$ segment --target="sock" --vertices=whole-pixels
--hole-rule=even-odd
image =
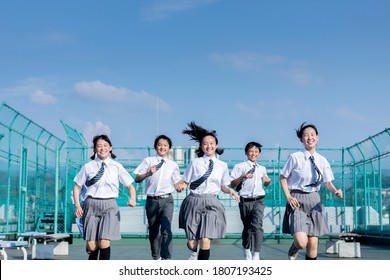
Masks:
[[[305,258],[305,260],[317,260],[317,257],[312,258],[306,255]]]
[[[209,260],[210,256],[210,249],[207,250],[201,249],[200,248],[198,256],[198,260]]]
[[[188,242],[187,243],[187,247],[190,251],[195,252],[197,252],[197,249],[195,249],[195,250],[191,248]]]
[[[111,247],[110,249],[110,247],[106,247],[108,248],[100,249],[100,253],[99,260],[110,260]]]
[[[88,260],[96,260],[98,259],[99,249],[100,248],[96,248],[96,250],[94,251],[89,251],[89,255]]]

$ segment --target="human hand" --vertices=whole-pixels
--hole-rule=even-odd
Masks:
[[[293,208],[299,208],[300,206],[299,202],[298,201],[295,197],[290,196],[287,200],[288,200],[289,205]]]
[[[79,218],[83,216],[83,211],[81,207],[82,206],[76,206],[75,213],[74,211],[75,216]]]
[[[240,198],[237,192],[236,192],[232,189],[230,189],[229,193],[231,198],[236,198],[234,199],[238,202],[240,202]]]
[[[333,193],[338,197],[341,198],[343,197],[343,193],[341,189],[337,190]]]
[[[263,176],[263,182],[264,186],[269,186],[271,182],[270,178],[267,176]]]
[[[153,165],[152,167],[151,165],[150,172],[152,176],[156,171],[157,171],[156,166],[157,165]]]
[[[180,193],[181,192],[186,189],[186,188],[188,184],[182,180],[179,181],[179,182],[175,184],[176,191]]]
[[[135,207],[136,205],[136,201],[133,199],[132,199],[128,201],[127,205],[131,207]]]

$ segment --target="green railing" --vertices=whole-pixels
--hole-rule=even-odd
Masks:
[[[74,185],[73,180],[83,164],[89,161],[92,151],[82,134],[64,122],[60,121],[66,133],[66,142],[60,139],[16,110],[4,103],[0,108],[0,233],[18,233],[45,227],[40,217],[53,217],[54,223],[48,227],[54,232],[78,233],[74,223],[73,206],[70,197]],[[323,148],[318,150],[330,163],[335,176],[334,184],[344,190],[344,199],[337,199],[322,187],[320,193],[327,211],[328,222],[332,231],[357,231],[371,236],[390,237],[389,219],[390,201],[390,129],[388,128],[346,148],[332,149]],[[279,181],[279,174],[286,161],[289,154],[303,148],[271,148],[263,147],[259,163],[267,168],[268,174],[272,181],[271,186],[266,189],[266,209],[264,221],[264,232],[269,235],[281,235],[281,223],[286,202]],[[145,200],[144,184],[136,184],[138,206],[134,208],[126,207],[127,193],[123,185],[118,202],[121,208],[121,234],[144,236],[148,233],[143,204]],[[131,174],[144,158],[155,154],[154,147],[123,147],[113,146],[117,158]],[[228,235],[239,235],[242,227],[236,202],[222,193],[219,197],[226,209],[228,220]],[[184,147],[174,146],[169,157],[178,162],[182,173],[195,155],[195,147]],[[224,147],[226,151],[219,157],[227,163],[230,169],[237,163],[246,160],[243,148]],[[173,229],[175,235],[179,236],[185,233],[178,228],[177,218],[178,209],[187,193],[175,194],[175,207]]]
[[[59,198],[60,193],[58,186],[60,174],[59,165],[60,160],[59,153],[65,141],[58,138],[48,131],[24,115],[4,103],[0,106],[0,135],[2,135],[0,141],[0,228],[1,232],[10,233],[19,233],[33,229],[41,212],[52,211],[57,211],[60,203]],[[59,229],[60,225],[55,225],[54,230],[59,231],[63,230],[64,225]]]

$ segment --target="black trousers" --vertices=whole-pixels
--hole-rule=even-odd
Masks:
[[[171,228],[173,212],[173,198],[170,194],[168,198],[160,198],[158,197],[152,198],[148,196],[146,202],[145,208],[148,222],[149,232],[149,238],[152,257],[154,259],[159,259],[160,257],[164,259],[172,259],[172,232]]]
[[[247,249],[250,249],[255,252],[260,252],[263,240],[263,227],[264,207],[265,209],[264,201],[264,197],[259,198],[259,199],[251,201],[247,201],[242,198],[239,204],[240,214],[241,219],[243,224],[242,239],[242,246]]]

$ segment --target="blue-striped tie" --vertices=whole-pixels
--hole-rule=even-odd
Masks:
[[[158,171],[164,163],[165,161],[163,158],[156,166],[156,171]]]
[[[311,155],[309,158],[311,162],[312,166],[316,172],[316,182],[310,184],[305,187],[311,187],[316,186],[320,184],[321,184],[321,183],[323,179],[323,177],[319,169],[315,163],[314,161],[314,157]]]
[[[248,179],[246,177],[242,179],[240,183],[236,188],[236,191],[239,192],[242,188],[243,183]],[[257,165],[253,165],[253,167],[246,173],[249,174],[254,174],[256,166]]]
[[[91,179],[86,181],[85,185],[88,187],[89,187],[93,185],[100,180],[104,173],[105,168],[105,164],[103,161],[101,167],[96,175],[92,178]]]
[[[204,175],[195,181],[190,184],[190,189],[193,190],[194,190],[204,182],[210,175],[213,169],[214,163],[212,159],[210,159],[208,169]]]

